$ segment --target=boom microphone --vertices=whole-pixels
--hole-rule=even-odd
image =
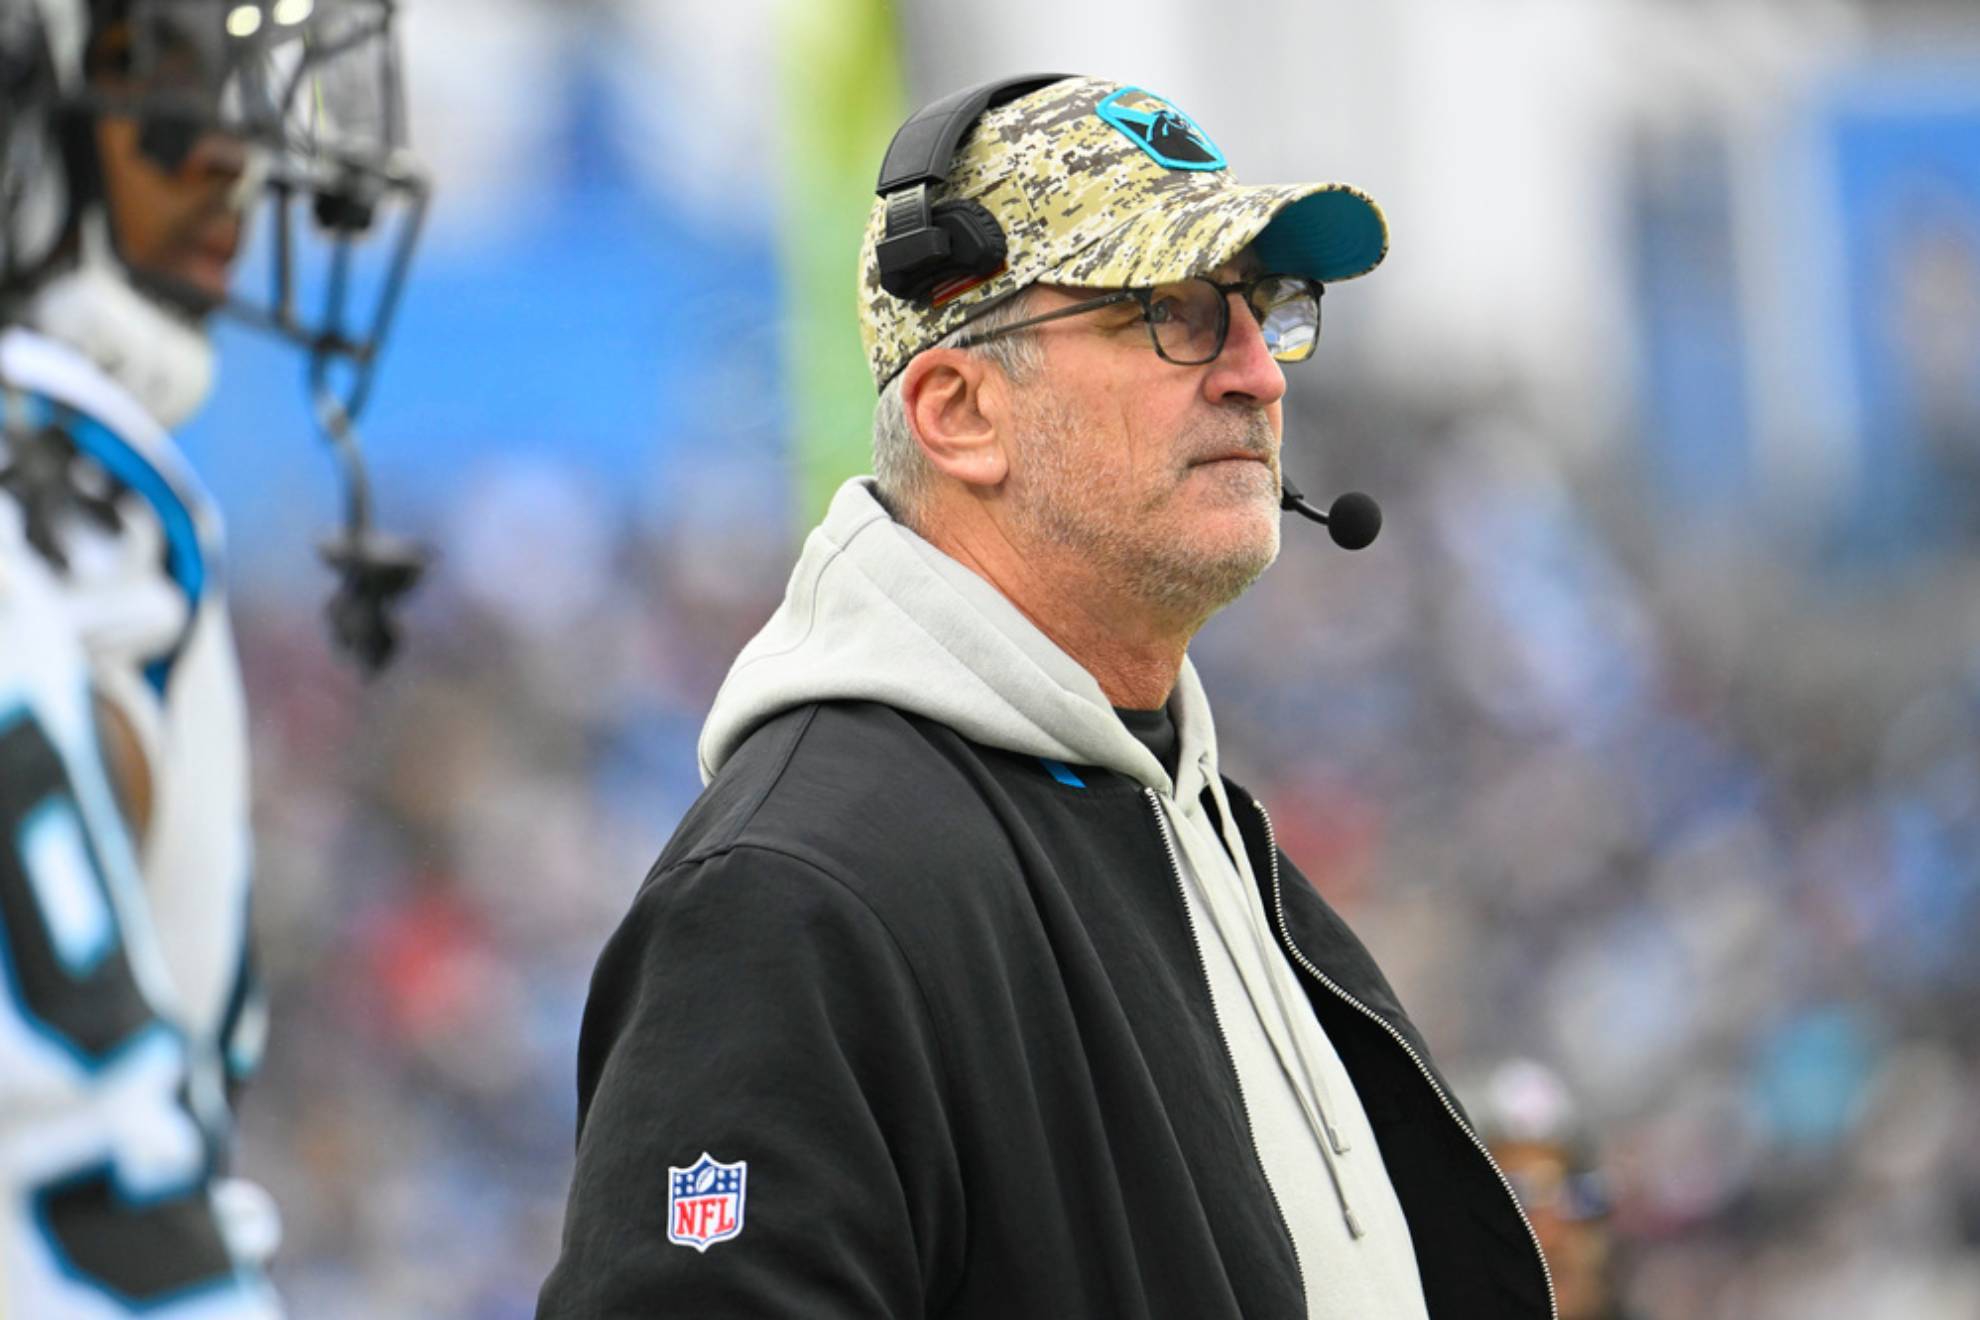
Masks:
[[[1313,506],[1293,484],[1282,477],[1282,510],[1295,512],[1327,527],[1334,542],[1346,550],[1360,550],[1376,540],[1382,524],[1382,514],[1378,504],[1365,493],[1349,492],[1339,496],[1325,513]]]

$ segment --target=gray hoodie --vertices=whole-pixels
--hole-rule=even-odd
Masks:
[[[862,477],[844,485],[803,549],[780,608],[739,656],[716,698],[699,742],[701,772],[709,780],[757,726],[788,708],[825,700],[875,701],[941,722],[974,742],[1051,761],[1112,769],[1156,791],[1220,1026],[1230,1047],[1258,1154],[1292,1235],[1306,1284],[1309,1317],[1425,1317],[1426,1311],[1408,1228],[1360,1099],[1273,936],[1218,774],[1211,710],[1192,665],[1185,659],[1169,704],[1181,745],[1175,779],[1119,719],[1095,680],[988,583],[892,519]]]

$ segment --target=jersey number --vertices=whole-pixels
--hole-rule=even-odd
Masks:
[[[10,996],[32,1032],[61,1047],[84,1073],[93,1078],[117,1066],[121,1058],[168,1034],[138,988],[98,843],[91,837],[63,760],[38,721],[19,708],[0,719],[0,1001]],[[232,1261],[212,1212],[203,1152],[174,1184],[133,1194],[113,1157],[32,1191],[35,1214],[64,1273],[138,1312],[234,1280]],[[174,1040],[177,1083],[134,1092],[135,1102],[158,1108],[161,1122],[182,1128],[193,1121],[183,1102],[184,1051]]]

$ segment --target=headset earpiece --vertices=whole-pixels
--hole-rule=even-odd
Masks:
[[[932,205],[926,222],[909,221],[902,236],[883,239],[877,253],[883,288],[892,295],[909,300],[927,299],[939,283],[954,279],[992,275],[1004,264],[1007,253],[1006,237],[988,209],[973,199],[949,199]],[[927,206],[925,185],[901,195],[901,199]],[[895,212],[890,200],[889,221]]]
[[[926,300],[939,285],[953,280],[994,275],[1008,256],[1005,236],[991,213],[974,199],[951,199],[930,203],[930,188],[946,181],[953,154],[962,137],[985,110],[1017,98],[1068,76],[1036,74],[991,82],[947,96],[915,113],[897,132],[884,158],[876,191],[885,202],[885,226],[875,254],[881,286],[888,294],[907,300]]]
[[[1004,264],[1007,254],[1006,238],[1001,228],[986,207],[974,199],[952,199],[935,204],[934,221],[949,235],[951,259],[963,274],[987,276],[994,273]]]

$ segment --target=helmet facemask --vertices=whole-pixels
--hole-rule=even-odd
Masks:
[[[127,25],[121,44],[99,40],[85,96],[96,114],[128,114],[139,122],[139,149],[163,171],[178,170],[204,134],[216,133],[243,143],[249,153],[239,189],[239,203],[265,227],[258,251],[248,254],[266,273],[238,273],[220,309],[298,344],[310,358],[312,385],[350,419],[360,412],[403,285],[427,202],[427,181],[408,151],[393,0],[119,0]],[[159,272],[133,269],[132,278],[154,296],[197,310],[212,298]]]
[[[369,671],[383,665],[395,646],[391,605],[417,581],[427,556],[421,548],[373,528],[369,488],[355,427],[399,299],[429,197],[425,177],[408,152],[393,0],[0,0],[0,322],[11,322],[70,271],[142,291],[145,302],[192,326],[217,309],[286,338],[305,350],[315,421],[332,446],[345,482],[345,527],[321,547],[341,583],[329,613],[336,638]],[[195,282],[121,250],[118,219],[156,220],[162,206],[112,216],[113,194],[135,174],[174,184],[231,179],[223,195],[200,196],[197,217],[224,230],[197,259]],[[265,274],[232,270],[240,224],[258,213],[265,230],[245,256]],[[116,140],[150,168],[111,177],[102,144]]]

